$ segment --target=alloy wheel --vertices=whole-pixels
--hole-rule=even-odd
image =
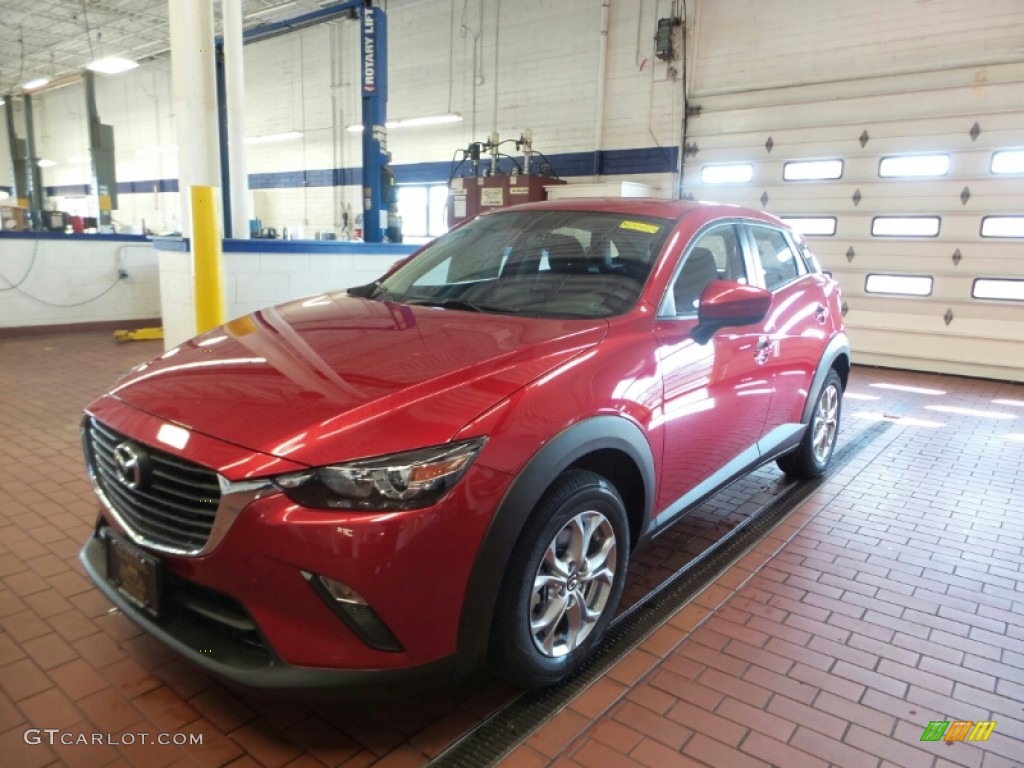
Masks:
[[[602,513],[591,510],[576,515],[569,520],[548,544],[534,577],[529,609],[530,633],[537,650],[549,658],[562,657],[579,647],[591,633],[607,607],[614,583],[618,550],[613,525]]]

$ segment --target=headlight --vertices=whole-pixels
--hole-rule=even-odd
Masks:
[[[278,476],[272,480],[291,500],[306,507],[332,509],[379,510],[402,510],[428,506],[436,502],[448,492],[467,469],[485,442],[482,438],[467,441]]]

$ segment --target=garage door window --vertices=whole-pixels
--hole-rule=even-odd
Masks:
[[[783,172],[783,180],[788,181],[801,181],[838,179],[842,177],[843,169],[843,161],[839,159],[829,160],[793,161],[784,163]]]
[[[707,184],[732,184],[747,183],[751,181],[753,176],[753,164],[724,164],[704,166],[701,173],[701,182]]]
[[[994,174],[1024,174],[1024,150],[1006,150],[993,153],[990,171]]]
[[[909,276],[903,275],[869,274],[865,281],[865,293],[873,293],[911,296],[928,296],[932,293],[933,278],[929,276]]]
[[[983,218],[981,228],[981,237],[1024,238],[1024,216],[988,216]]]
[[[837,220],[836,217],[781,217],[783,221],[787,224],[795,231],[805,236],[820,236],[827,237],[836,235]]]
[[[939,234],[940,226],[940,217],[924,216],[898,217],[892,216],[880,216],[873,219],[871,232],[872,236],[885,237],[934,237]]]
[[[879,175],[884,178],[923,177],[945,176],[949,170],[950,160],[948,155],[942,154],[927,155],[890,156],[882,158],[879,165]]]
[[[1017,301],[1024,301],[1024,280],[1014,279],[978,278],[973,282],[972,293],[973,298]]]

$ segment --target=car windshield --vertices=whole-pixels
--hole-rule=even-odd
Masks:
[[[673,225],[669,220],[603,212],[561,211],[505,211],[483,216],[432,243],[416,257],[374,287],[371,298],[473,311],[557,317],[590,318],[621,314],[634,306]]]

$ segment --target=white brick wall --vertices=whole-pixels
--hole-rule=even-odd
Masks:
[[[2,238],[0,242],[0,286],[6,288],[29,274],[17,290],[0,290],[0,327],[13,327],[154,318],[161,314],[156,253],[151,245],[100,240],[92,242],[26,238]],[[118,280],[119,265],[129,273],[128,279]]]

